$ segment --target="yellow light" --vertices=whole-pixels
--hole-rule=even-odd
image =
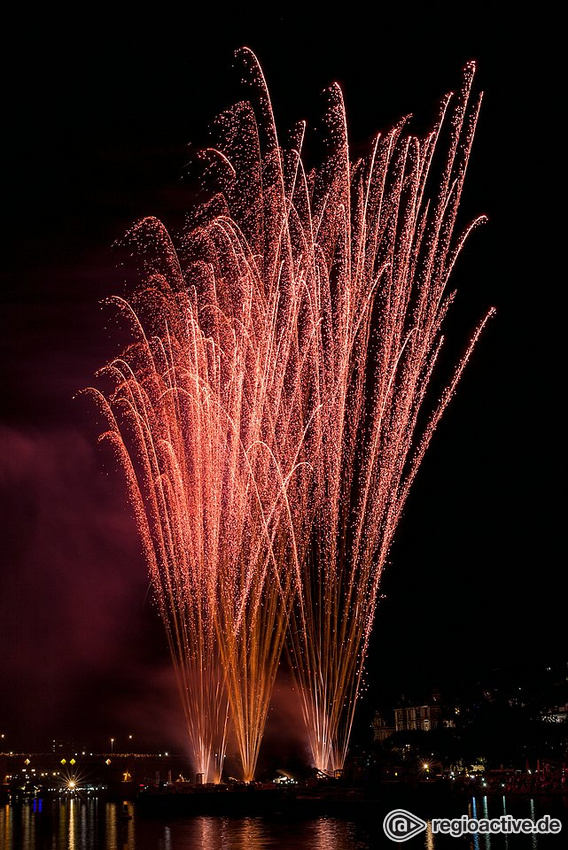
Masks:
[[[71,780],[70,780],[68,784],[69,789],[73,789],[77,786],[76,785],[75,781]]]

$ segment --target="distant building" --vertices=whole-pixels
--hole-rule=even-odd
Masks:
[[[568,719],[568,702],[566,705],[553,707],[545,711],[542,716],[542,719],[548,722],[555,723],[565,723]]]
[[[394,709],[394,712],[388,712],[389,718],[377,711],[372,723],[374,741],[382,742],[396,732],[407,731],[430,731],[442,725],[442,714],[441,695],[438,689],[434,689],[429,702],[421,705],[411,705],[405,704]],[[404,695],[401,702],[406,703]]]
[[[436,728],[440,725],[441,711],[441,706],[437,703],[415,706],[404,706],[395,709],[395,732],[420,730],[421,731],[430,731]]]
[[[382,742],[395,732],[395,726],[391,723],[390,723],[377,711],[375,714],[372,724],[373,732],[373,740],[376,741]]]

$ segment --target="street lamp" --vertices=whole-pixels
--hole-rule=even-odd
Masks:
[[[114,751],[114,743],[115,739],[114,738],[110,738],[111,752],[112,754]]]

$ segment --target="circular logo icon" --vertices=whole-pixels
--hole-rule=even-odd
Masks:
[[[396,842],[403,842],[413,837],[423,831],[427,829],[427,822],[404,809],[397,809],[388,813],[383,822],[383,829],[388,838]]]

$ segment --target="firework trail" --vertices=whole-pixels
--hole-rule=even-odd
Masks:
[[[159,221],[147,218],[130,231],[130,245],[143,262],[143,284],[131,301],[113,299],[132,324],[134,342],[102,371],[114,385],[108,393],[92,390],[110,425],[101,438],[111,442],[124,469],[162,621],[165,625],[186,718],[195,770],[211,782],[220,780],[229,729],[237,742],[245,781],[253,778],[274,680],[286,637],[301,698],[314,764],[323,771],[341,768],[344,762],[384,561],[410,486],[432,434],[468,358],[469,350],[427,425],[420,427],[419,415],[442,341],[440,327],[453,296],[446,294],[447,280],[469,231],[454,239],[453,232],[479,104],[468,105],[474,68],[466,68],[463,89],[451,113],[447,97],[434,130],[422,140],[404,134],[404,121],[376,142],[369,159],[351,163],[341,91],[333,86],[326,120],[332,153],[322,167],[307,175],[302,162],[303,125],[296,126],[285,149],[279,142],[267,87],[255,55],[246,49],[240,52],[255,97],[220,115],[218,147],[202,153],[207,177],[219,190],[199,209],[175,244]],[[444,119],[451,131],[441,175],[435,181],[430,174]]]
[[[404,133],[405,121],[376,140],[369,158],[351,163],[344,107],[340,88],[330,89],[327,124],[334,153],[318,172],[298,187],[293,206],[304,211],[302,232],[312,264],[309,280],[314,327],[319,331],[312,364],[317,412],[314,427],[321,434],[320,449],[314,456],[314,498],[318,505],[312,533],[312,544],[296,578],[297,594],[290,627],[290,654],[302,698],[313,763],[324,772],[343,768],[376,605],[380,577],[408,492],[437,424],[452,395],[490,311],[480,325],[435,410],[424,420],[422,409],[443,338],[440,329],[454,295],[447,291],[449,277],[468,235],[484,219],[478,218],[456,237],[454,229],[481,98],[471,99],[474,65],[466,66],[460,95],[443,99],[437,124],[423,139]],[[444,150],[439,151],[444,129],[447,137]]]
[[[274,124],[263,120],[271,111],[265,85],[259,72],[261,124],[250,104],[239,104],[220,119],[224,145],[231,159],[220,149],[202,154],[226,188],[198,213],[199,222],[184,233],[176,248],[160,221],[145,219],[129,233],[133,253],[142,258],[144,284],[131,303],[112,299],[131,321],[136,341],[101,372],[112,379],[114,389],[106,395],[92,389],[110,426],[101,438],[110,441],[123,465],[161,616],[165,625],[187,721],[195,771],[218,782],[226,746],[229,716],[241,757],[244,780],[252,780],[286,628],[293,585],[286,563],[295,559],[294,528],[302,523],[287,497],[290,486],[301,496],[311,479],[301,450],[306,429],[302,380],[306,369],[300,313],[304,284],[297,272],[287,224],[288,198]]]

